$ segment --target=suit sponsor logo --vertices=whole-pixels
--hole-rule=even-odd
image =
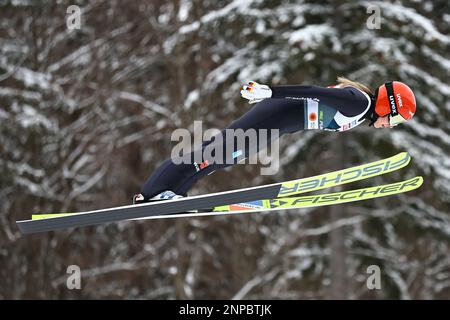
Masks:
[[[358,125],[360,124],[358,123],[361,123],[356,120],[355,120],[350,123],[342,125],[339,129],[339,131],[346,131]]]
[[[206,160],[204,161],[199,164],[196,162],[193,163],[194,166],[196,170],[196,172],[198,172],[203,169],[209,166],[209,164],[208,160]]]
[[[259,209],[264,208],[263,203],[263,201],[259,200],[257,201],[247,202],[243,203],[233,204],[229,206],[231,212],[232,211],[238,211],[248,209]]]
[[[238,150],[232,153],[232,158],[234,159],[242,155],[243,154],[242,150]]]

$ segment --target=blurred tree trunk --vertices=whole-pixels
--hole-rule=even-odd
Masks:
[[[185,289],[184,283],[185,285],[186,265],[186,260],[189,253],[187,242],[187,233],[185,221],[178,220],[176,223],[176,232],[178,251],[177,249],[176,266],[176,274],[174,278],[175,284],[174,282],[175,296],[176,299],[188,299]]]
[[[346,288],[347,284],[346,269],[346,255],[344,227],[341,228],[338,228],[330,232],[330,244],[331,254],[330,259],[331,281],[331,285],[329,293],[329,299],[347,299],[347,292]],[[340,206],[332,206],[329,210],[332,223],[334,223],[341,217],[343,212]]]
[[[329,235],[330,257],[330,277],[331,283],[327,298],[332,299],[346,299],[348,295],[347,289],[346,258],[347,254],[345,246],[345,227],[340,227],[332,230]],[[334,143],[329,144],[332,146],[330,150],[331,158],[328,162],[332,165],[327,171],[332,171],[342,169],[345,165],[345,140],[342,136],[342,134],[337,134]],[[336,205],[328,207],[331,225],[337,224],[338,220],[343,218],[345,213],[345,205]],[[338,186],[335,191],[342,191],[342,186]]]
[[[330,248],[331,255],[330,258],[330,278],[331,282],[328,294],[329,299],[347,299],[346,280],[346,257],[345,240],[344,227],[332,229],[329,236]],[[345,148],[345,140],[342,133],[333,135],[334,141],[330,144],[331,148],[329,150],[331,157],[329,162],[332,166],[326,171],[331,171],[338,170],[344,167],[345,159],[344,160]],[[333,225],[342,217],[346,206],[340,205],[329,206],[330,223]],[[342,15],[336,13],[333,17],[332,22],[338,35],[342,33],[343,19]],[[337,13],[341,10],[341,6],[345,1],[337,0],[333,4]],[[335,191],[341,191],[342,187],[338,186]]]

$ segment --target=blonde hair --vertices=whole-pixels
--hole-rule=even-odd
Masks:
[[[372,90],[370,88],[363,84],[358,82],[352,81],[344,77],[341,77],[341,76],[337,78],[338,85],[343,88],[346,87],[353,87],[362,91],[369,94],[373,94]]]

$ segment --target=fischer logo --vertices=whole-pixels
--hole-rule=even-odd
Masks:
[[[209,163],[208,160],[205,160],[205,161],[199,164],[196,162],[193,163],[195,167],[196,171],[197,172],[198,172],[203,169],[207,167],[208,165],[209,167]]]
[[[405,163],[409,161],[409,155],[405,154],[404,158],[392,162],[391,160],[386,162],[382,161],[362,168],[353,168],[347,171],[310,179],[297,183],[292,184],[284,183],[279,192],[278,197],[290,195],[301,192],[307,192],[316,190],[316,188],[325,186],[330,183],[330,181],[340,184],[348,182],[355,181],[361,177],[366,177],[383,172],[388,172],[403,165]]]

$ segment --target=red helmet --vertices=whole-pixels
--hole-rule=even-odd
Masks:
[[[394,126],[402,122],[404,122],[412,118],[416,111],[416,100],[413,92],[406,84],[396,81],[388,82],[378,88],[376,95],[375,112],[380,118],[390,114],[389,123]]]

